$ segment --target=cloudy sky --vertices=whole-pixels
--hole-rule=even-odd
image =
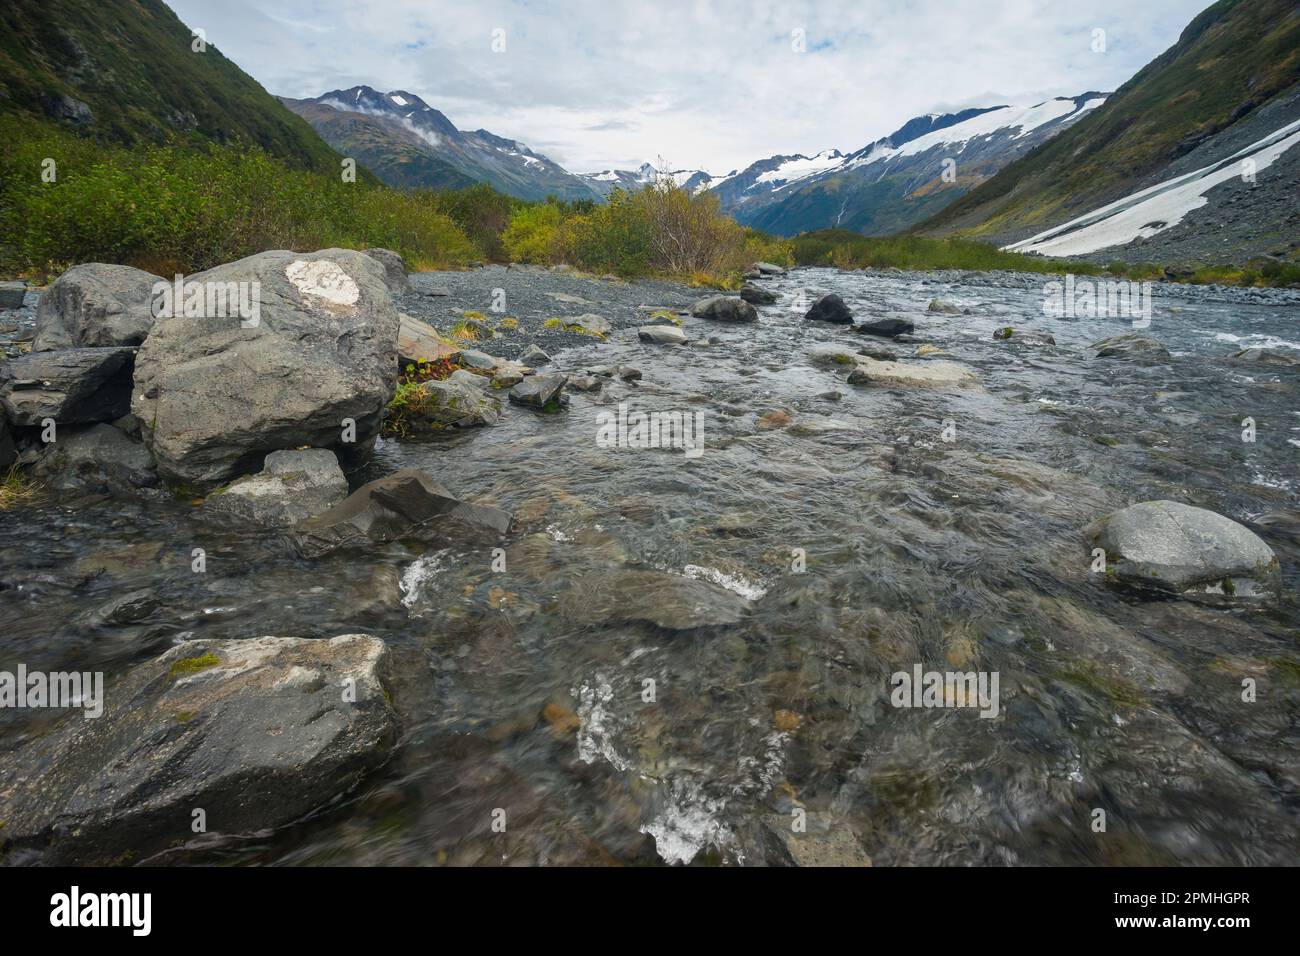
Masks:
[[[1207,0],[589,0],[166,0],[186,24],[205,29],[208,39],[273,93],[302,98],[359,84],[412,91],[464,129],[482,128],[521,141],[576,172],[632,167],[662,157],[674,168],[702,168],[718,175],[775,153],[813,153],[830,147],[850,151],[887,134],[913,116],[976,105],[1031,104],[1051,96],[1114,89],[1173,42]]]

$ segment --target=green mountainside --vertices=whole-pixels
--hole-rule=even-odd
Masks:
[[[959,234],[1002,242],[1017,239],[1065,221],[1129,194],[1140,179],[1156,172],[1248,116],[1300,80],[1300,6],[1292,0],[1220,0],[1195,18],[1171,48],[1148,64],[1095,111],[915,228],[916,232],[933,235]]]

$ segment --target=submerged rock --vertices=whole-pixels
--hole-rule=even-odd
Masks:
[[[1170,358],[1170,353],[1160,342],[1148,336],[1130,332],[1108,338],[1095,343],[1090,347],[1096,350],[1096,357],[1111,357],[1134,358],[1144,361],[1162,361]]]
[[[914,332],[915,328],[914,323],[910,320],[895,318],[885,318],[861,324],[856,327],[854,331],[865,334],[882,337],[891,338]]]
[[[270,528],[287,527],[330,508],[348,496],[348,484],[334,453],[328,449],[279,450],[267,456],[263,470],[259,474],[243,478],[208,496],[202,508],[206,515]]]
[[[1159,500],[1137,503],[1098,520],[1083,531],[1087,541],[1105,551],[1106,578],[1125,584],[1177,594],[1200,593],[1255,596],[1274,581],[1279,565],[1272,549],[1249,529],[1217,513],[1172,501]]]
[[[41,425],[44,419],[49,418],[60,424],[84,424],[113,421],[130,412],[133,364],[136,359],[136,349],[127,347],[100,348],[74,348],[57,351],[35,352],[17,357],[0,367],[0,402],[12,423],[21,426]]]
[[[329,510],[301,522],[294,527],[291,536],[298,551],[305,557],[316,557],[347,547],[367,548],[379,543],[453,532],[458,525],[500,533],[508,533],[512,520],[510,514],[492,507],[469,504],[458,499],[447,488],[419,469],[405,469],[366,484]]]
[[[753,305],[764,305],[773,304],[778,301],[778,295],[768,290],[746,283],[740,290],[739,295],[742,300]]]
[[[631,621],[644,621],[664,629],[676,631],[737,624],[750,607],[747,599],[710,582],[657,571],[624,569],[587,575],[561,600],[564,615],[578,624],[593,625]]]
[[[139,860],[191,837],[194,810],[203,809],[209,831],[236,835],[286,825],[345,793],[386,760],[397,735],[397,717],[388,702],[381,672],[387,654],[383,642],[368,635],[348,634],[324,641],[286,637],[186,641],[108,683],[102,716],[92,720],[73,714],[52,734],[32,745],[0,796],[5,807],[4,834],[9,849],[42,849],[52,861],[97,864]]]
[[[84,347],[138,346],[143,343],[154,323],[153,304],[155,284],[165,282],[163,278],[128,266],[102,263],[87,263],[71,267],[56,279],[41,298],[37,310],[33,352]]]
[[[385,406],[392,396],[400,320],[385,283],[383,267],[372,257],[350,250],[330,249],[312,253],[265,252],[189,277],[192,282],[257,283],[261,298],[256,322],[239,315],[159,318],[137,357],[132,411],[142,424],[146,440],[164,478],[204,489],[257,468],[270,451],[305,446],[334,449],[349,467],[366,459],[377,435]]]
[[[839,324],[850,324],[852,320],[852,312],[837,294],[832,293],[823,296],[815,301],[805,315],[806,320],[822,321]]]
[[[950,361],[930,360],[923,363],[908,363],[865,359],[860,361],[847,378],[848,384],[863,385],[921,387],[937,388],[954,387],[958,388],[978,387],[979,381],[971,368]]]
[[[751,303],[740,297],[728,296],[714,296],[697,301],[691,308],[692,315],[699,318],[731,322],[753,322],[758,320],[758,313]]]
[[[996,341],[1013,341],[1020,343],[1034,345],[1056,345],[1056,339],[1049,333],[1026,330],[1019,330],[1006,326],[995,330],[992,337]]]
[[[1284,366],[1300,366],[1300,353],[1255,347],[1241,350],[1233,354],[1230,359],[1235,362],[1253,363]]]
[[[930,301],[926,310],[933,313],[952,314],[961,314],[962,310],[960,307],[947,301],[935,298]]]

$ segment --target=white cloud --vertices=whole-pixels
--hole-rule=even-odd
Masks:
[[[701,168],[720,174],[770,154],[856,149],[917,115],[977,105],[1023,103],[1090,90],[1113,90],[1170,45],[1207,0],[1100,0],[1071,4],[1046,0],[703,0],[651,4],[642,0],[567,0],[563,5],[510,0],[168,0],[184,22],[205,29],[211,42],[274,93],[302,97],[363,83],[381,90],[405,89],[422,97],[463,129],[483,128],[520,141],[576,171],[625,168],[662,156],[676,168]],[[807,53],[792,50],[792,30],[803,29]],[[1106,53],[1092,52],[1096,29],[1106,30]],[[505,52],[491,50],[495,29],[504,30]]]

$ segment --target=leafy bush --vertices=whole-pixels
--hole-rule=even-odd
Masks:
[[[0,266],[6,273],[52,275],[74,262],[105,261],[136,265],[159,274],[190,273],[267,249],[284,248],[305,251],[336,246],[354,248],[381,246],[399,250],[417,268],[461,265],[483,254],[444,211],[434,193],[408,193],[287,166],[258,149],[169,145],[103,146],[42,123],[10,116],[0,120]],[[52,183],[41,178],[47,158],[55,163]]]
[[[558,204],[544,203],[521,208],[515,211],[502,235],[502,244],[511,262],[546,264],[553,261],[564,214]]]

